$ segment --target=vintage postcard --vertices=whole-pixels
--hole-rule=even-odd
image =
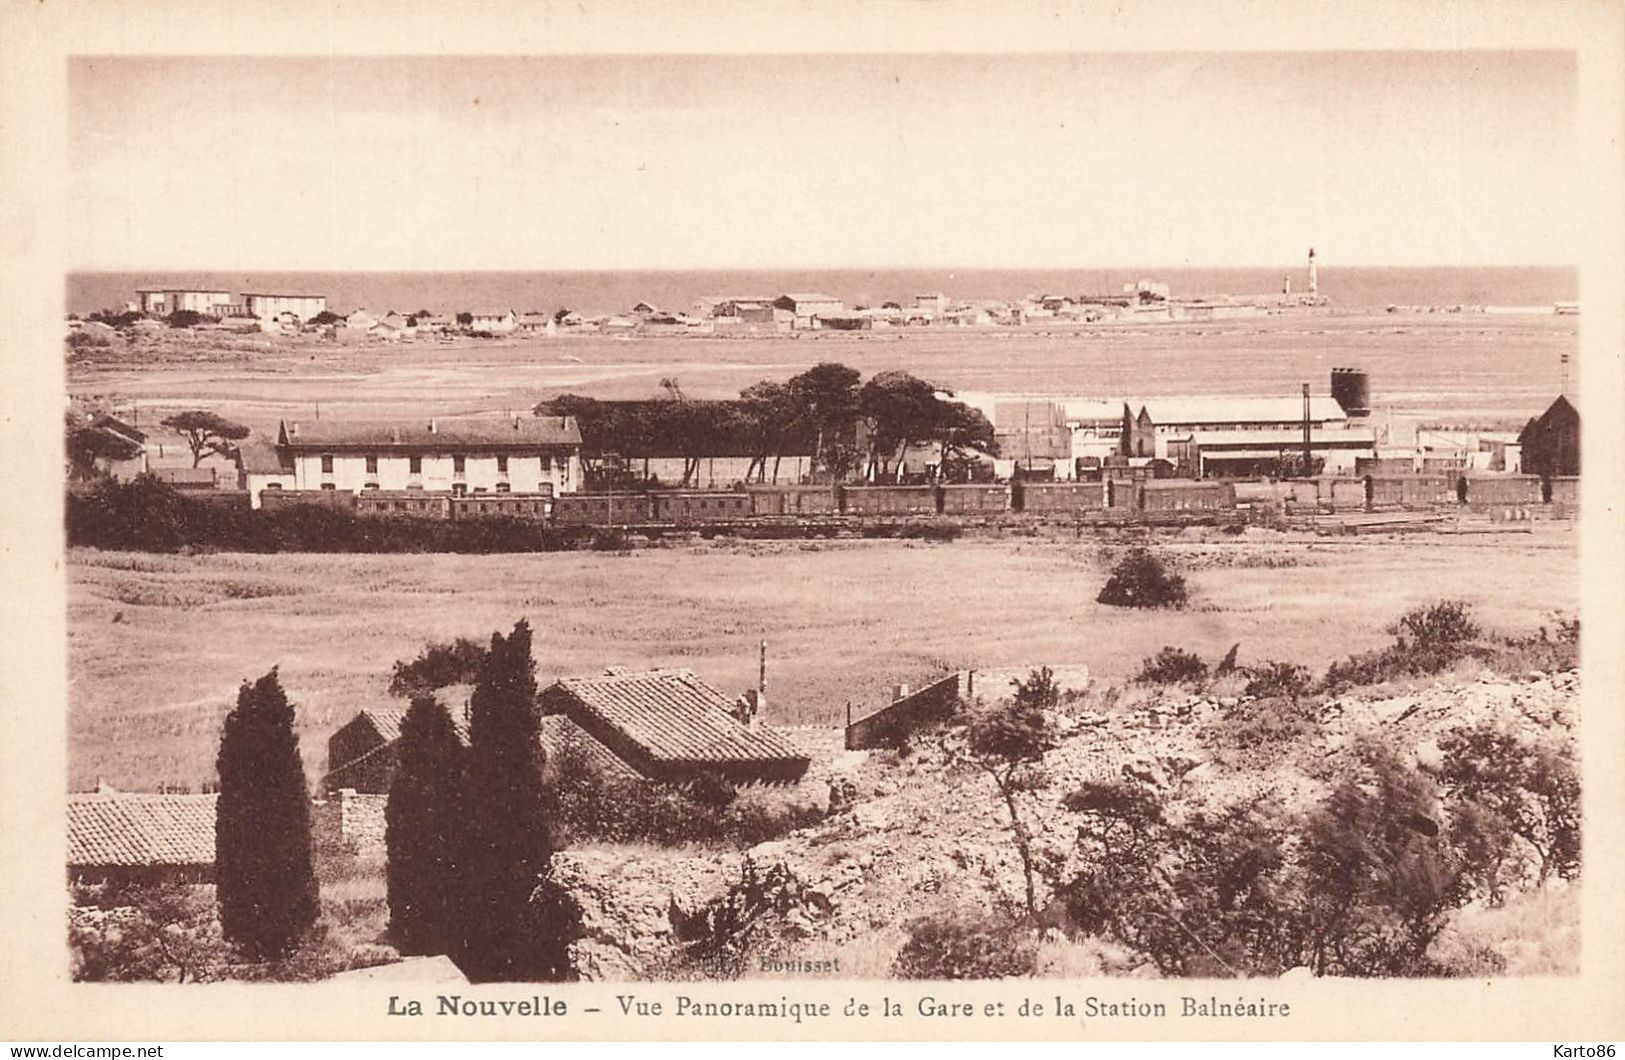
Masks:
[[[7,474],[4,818],[7,936],[0,1032],[9,1039],[1496,1038],[1593,1045],[1625,1032],[1619,892],[1621,291],[1618,4],[1120,6],[1104,14],[966,5],[608,7],[210,6],[181,3],[6,7]]]

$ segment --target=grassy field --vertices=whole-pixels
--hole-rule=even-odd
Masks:
[[[1516,427],[1546,407],[1560,386],[1559,354],[1577,354],[1577,318],[1549,316],[1307,314],[1240,321],[1071,328],[913,329],[867,333],[813,333],[761,338],[569,338],[341,346],[304,339],[242,338],[167,332],[144,353],[116,348],[92,362],[69,365],[70,392],[141,405],[143,426],[178,408],[206,406],[243,421],[263,436],[273,433],[279,419],[331,418],[377,420],[529,410],[537,401],[569,390],[604,397],[657,396],[661,377],[675,376],[692,397],[729,397],[762,378],[783,379],[821,360],[841,360],[865,374],[900,368],[958,390],[1023,391],[1131,398],[1230,393],[1296,395],[1303,381],[1326,393],[1332,366],[1354,365],[1370,371],[1377,416]]]
[[[1409,607],[1443,597],[1466,598],[1491,629],[1525,632],[1579,605],[1575,533],[1569,524],[1536,523],[1533,533],[1293,541],[1252,529],[1239,539],[1188,530],[1162,545],[1190,579],[1193,604],[1184,612],[1129,613],[1094,603],[1115,554],[1099,540],[966,539],[947,545],[889,541],[687,543],[623,554],[573,553],[500,556],[156,555],[73,551],[69,556],[70,784],[81,789],[100,777],[131,790],[211,778],[218,730],[240,682],[277,666],[299,712],[303,750],[312,779],[325,769],[325,738],[364,705],[389,701],[385,689],[393,661],[414,655],[426,640],[488,635],[524,616],[533,624],[540,678],[595,672],[607,664],[687,666],[730,694],[754,683],[758,639],[769,640],[769,716],[777,722],[836,724],[849,701],[860,715],[882,704],[892,682],[918,683],[941,668],[1086,663],[1103,683],[1124,683],[1162,645],[1177,645],[1214,658],[1239,641],[1242,663],[1276,657],[1315,666],[1389,641],[1385,627]]]

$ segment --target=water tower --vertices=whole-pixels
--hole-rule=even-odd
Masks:
[[[1369,375],[1364,369],[1345,367],[1332,368],[1331,379],[1331,396],[1343,409],[1350,419],[1359,419],[1369,417],[1371,412]]]

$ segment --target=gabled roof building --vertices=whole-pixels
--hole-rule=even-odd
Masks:
[[[89,883],[209,882],[214,876],[216,795],[198,795],[101,792],[70,795],[68,801],[68,871],[71,882]]]
[[[735,783],[789,783],[802,778],[811,759],[784,735],[755,723],[745,724],[734,715],[735,703],[687,669],[660,669],[636,672],[613,668],[598,677],[562,679],[541,693],[543,715],[564,715],[644,776],[657,781],[680,782],[711,772]]]

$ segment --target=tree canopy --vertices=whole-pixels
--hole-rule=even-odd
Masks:
[[[226,454],[230,449],[229,442],[242,440],[251,433],[248,427],[206,410],[188,410],[164,418],[161,423],[181,436],[186,442],[193,456],[193,467],[199,466],[204,456],[215,453]]]
[[[508,636],[494,633],[471,699],[467,840],[462,868],[458,923],[459,963],[472,978],[483,981],[550,980],[564,973],[564,940],[548,916],[548,904],[534,899],[553,850],[538,717],[537,692],[530,626],[522,619]]]
[[[467,827],[467,755],[447,708],[426,693],[414,698],[401,724],[396,767],[386,806],[387,889],[392,940],[403,953],[450,953],[456,946],[464,831]]]
[[[236,706],[225,719],[217,761],[219,789],[216,817],[216,890],[223,936],[255,961],[287,954],[318,915],[318,886],[312,863],[309,793],[294,727],[294,713],[274,668],[252,684],[242,683]]]

